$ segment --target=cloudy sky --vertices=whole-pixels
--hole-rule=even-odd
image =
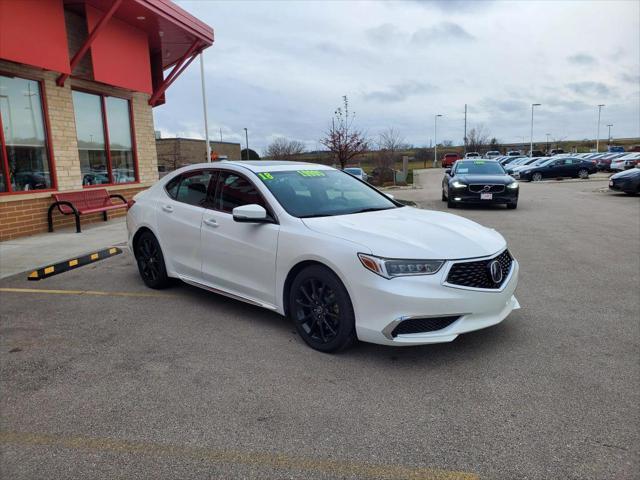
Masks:
[[[261,152],[274,137],[281,136],[305,142],[309,149],[320,149],[319,140],[342,96],[347,94],[358,126],[374,139],[384,128],[395,127],[409,143],[419,146],[429,145],[433,138],[434,114],[444,115],[438,122],[438,138],[462,143],[464,103],[468,104],[468,126],[481,125],[502,142],[529,140],[531,102],[543,104],[536,109],[534,140],[544,141],[548,132],[552,138],[584,139],[596,137],[597,104],[607,104],[602,112],[601,137],[606,137],[606,124],[613,124],[612,137],[640,136],[640,1],[620,1],[427,1],[218,1],[177,1],[183,8],[214,27],[216,42],[205,53],[205,68],[211,138],[229,141],[244,141],[243,127],[249,128],[249,146]],[[203,137],[199,66],[195,61],[168,91],[166,105],[155,109],[156,127],[166,136]]]

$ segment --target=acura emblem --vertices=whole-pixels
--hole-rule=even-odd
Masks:
[[[492,281],[496,284],[500,284],[503,278],[503,274],[501,266],[498,260],[493,260],[489,265],[489,271]]]

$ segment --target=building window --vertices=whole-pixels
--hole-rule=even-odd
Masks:
[[[38,81],[0,75],[0,193],[5,193],[47,189],[53,188],[52,173],[40,85]]]
[[[80,162],[83,186],[130,183],[137,181],[133,138],[131,124],[130,102],[125,99],[77,91],[73,91],[73,97]]]

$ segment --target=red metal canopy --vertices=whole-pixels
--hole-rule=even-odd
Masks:
[[[168,0],[63,0],[66,8],[79,11],[89,10],[101,12],[100,16],[93,19],[89,28],[89,34],[84,44],[71,61],[71,72],[90,48],[100,47],[102,52],[109,49],[109,44],[105,44],[105,37],[109,37],[109,30],[113,28],[113,23],[125,24],[138,31],[146,33],[151,63],[151,74],[153,78],[153,91],[149,103],[153,106],[163,103],[165,90],[201,51],[212,45],[214,38],[213,29]],[[110,57],[127,54],[126,50],[114,44]],[[107,64],[103,64],[102,72],[107,75],[113,62],[113,58],[109,58]],[[58,84],[64,84],[68,74],[63,73],[58,80]],[[163,78],[163,70],[174,67],[169,75]],[[101,61],[94,57],[94,63]],[[128,74],[135,73],[130,70]]]

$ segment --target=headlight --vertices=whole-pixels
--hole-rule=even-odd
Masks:
[[[518,182],[515,182],[515,181],[507,185],[507,188],[513,189],[517,189],[519,186]]]
[[[363,266],[369,270],[385,278],[389,279],[400,276],[423,275],[431,275],[437,273],[444,263],[444,260],[421,260],[399,259],[390,259],[359,253],[358,256]]]
[[[452,186],[455,188],[466,188],[467,186],[467,185],[456,180],[452,182]]]

